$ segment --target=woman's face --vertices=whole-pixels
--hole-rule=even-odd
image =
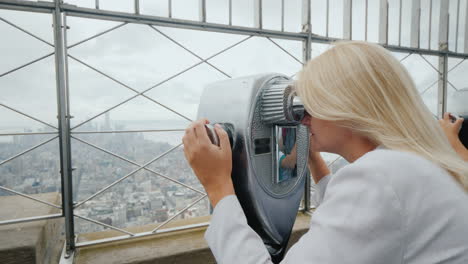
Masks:
[[[316,152],[321,152],[340,153],[345,144],[347,139],[352,136],[350,129],[338,126],[333,121],[329,121],[316,118],[312,117],[307,112],[301,122],[305,126],[309,127],[310,137],[310,145],[311,151]]]

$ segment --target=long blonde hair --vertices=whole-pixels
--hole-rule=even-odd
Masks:
[[[296,83],[297,91],[303,102],[307,112],[313,116],[320,119],[334,121],[366,137],[376,144],[381,145],[389,149],[411,152],[421,156],[438,165],[450,173],[463,187],[467,192],[468,163],[462,160],[452,148],[438,123],[423,102],[410,75],[397,59],[381,46],[364,42],[348,42],[337,42],[333,47],[308,63],[299,74],[299,78]]]

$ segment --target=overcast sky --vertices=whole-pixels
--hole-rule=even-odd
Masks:
[[[70,49],[69,54],[96,68],[138,91],[144,90],[199,62],[200,59],[178,46],[162,35],[158,30],[179,42],[202,58],[206,58],[245,38],[244,36],[160,27],[151,28],[146,25],[129,24],[102,36]],[[196,118],[196,113],[201,92],[206,84],[227,78],[222,72],[234,77],[265,72],[277,72],[292,76],[303,66],[266,39],[254,37],[228,51],[213,58],[209,62],[220,70],[204,63],[153,89],[146,95],[192,119]],[[56,126],[56,101],[54,57],[50,57],[0,78],[0,102],[32,115]],[[132,96],[134,92],[97,73],[69,57],[70,95],[73,126]],[[0,21],[0,32],[3,37],[0,43],[0,75],[27,62],[52,52],[53,48]],[[137,98],[111,111],[111,120],[185,120],[142,97]],[[40,14],[0,10],[1,17],[27,30],[53,44],[51,14]],[[70,28],[67,33],[69,45],[121,23],[69,17],[67,21]],[[413,77],[419,90],[424,90],[437,79],[437,72],[418,55],[413,54],[403,62]],[[30,120],[0,106],[0,131],[22,131],[24,126],[38,127],[36,122]],[[233,0],[233,21],[234,25],[253,26],[253,0]],[[301,30],[301,0],[287,0],[285,12],[285,30],[293,33]],[[280,0],[264,0],[264,28],[279,30],[281,26]],[[177,18],[198,20],[198,0],[173,0],[173,16]],[[228,23],[227,0],[208,0],[207,18],[209,22]],[[342,37],[342,0],[330,0],[330,37]],[[325,35],[325,0],[312,0],[312,29],[315,34]],[[364,39],[364,0],[353,0],[353,39]],[[167,0],[140,0],[141,13],[167,17]],[[389,44],[398,44],[398,0],[389,0]],[[377,41],[379,0],[369,0],[368,40]],[[449,81],[458,88],[467,87],[468,62],[464,62],[449,75]],[[101,9],[129,12],[133,11],[133,0],[100,0]],[[421,20],[421,48],[428,48],[428,0],[421,0],[422,5]],[[409,45],[410,1],[403,1],[402,45]],[[274,40],[298,59],[302,59],[302,43],[297,41]],[[456,0],[450,0],[450,49],[455,49]],[[432,30],[432,49],[437,46],[437,29],[440,0],[434,0]],[[436,112],[437,84],[422,95],[432,112]],[[467,0],[461,0],[459,33],[465,31],[464,21]],[[67,3],[94,8],[94,0],[66,0]],[[314,44],[312,53],[315,57],[326,49],[327,45]],[[427,60],[437,67],[437,57],[425,56]],[[464,36],[460,33],[458,47],[464,47]],[[450,67],[461,60],[450,59]],[[406,54],[393,53],[400,59]],[[102,122],[103,118],[97,118],[96,122]],[[449,86],[449,95],[454,90]]]

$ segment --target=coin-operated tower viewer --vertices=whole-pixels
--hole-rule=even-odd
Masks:
[[[309,140],[308,129],[299,123],[305,113],[303,106],[296,94],[290,78],[280,74],[262,74],[217,82],[206,87],[202,95],[198,112],[198,118],[207,118],[212,124],[219,123],[228,133],[231,142],[233,163],[232,178],[236,194],[240,202],[249,224],[262,239],[274,262],[279,262],[283,258],[304,190],[307,167]],[[217,144],[216,134],[208,128],[208,132],[213,143]]]

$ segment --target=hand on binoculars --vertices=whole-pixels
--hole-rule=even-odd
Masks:
[[[453,116],[450,115],[450,113],[445,113],[443,119],[440,119],[439,122],[440,125],[448,139],[448,140],[452,147],[463,160],[468,161],[468,150],[463,144],[458,135],[464,120],[463,118],[458,118],[454,120]]]
[[[220,147],[212,144],[206,131],[205,124],[209,124],[208,119],[201,119],[191,124],[186,130],[183,138],[184,148],[184,153],[186,158],[200,182],[204,187],[214,208],[223,197],[234,194],[234,190],[231,177],[232,163],[232,157],[231,148],[228,135],[219,125],[215,125],[215,130],[220,140]]]
[[[439,122],[440,125],[448,139],[450,143],[454,148],[458,147],[458,144],[462,144],[461,143],[459,139],[458,134],[461,128],[463,122],[463,118],[459,118],[452,122],[451,118],[451,114],[447,112],[448,113],[444,113],[444,115],[443,119],[440,119]]]

